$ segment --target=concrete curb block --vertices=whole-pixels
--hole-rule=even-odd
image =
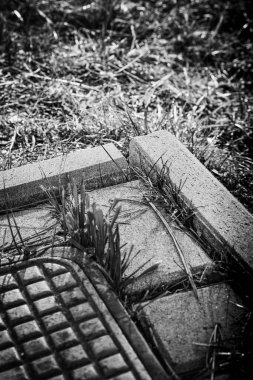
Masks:
[[[196,210],[196,227],[199,233],[204,235],[215,248],[219,250],[230,249],[235,259],[241,263],[247,264],[248,269],[253,270],[253,217],[244,207],[189,151],[185,146],[176,139],[173,135],[166,131],[159,131],[146,136],[137,137],[132,140],[130,146],[130,165],[133,167],[140,167],[147,171],[153,168],[153,174],[156,170],[159,172],[165,164],[167,171],[167,176],[178,188],[183,182],[184,185],[181,191],[182,196],[189,205],[190,201]]]
[[[127,172],[128,166],[125,159],[117,148],[111,143],[100,147],[88,148],[43,161],[30,164],[8,170],[1,173],[0,184],[0,211],[5,211],[5,189],[8,196],[9,206],[13,208],[21,205],[25,205],[38,202],[46,197],[40,186],[43,184],[50,184],[58,189],[59,178],[64,185],[69,173],[76,181],[79,185],[84,174],[86,181],[86,185],[88,189],[111,185],[126,181],[123,171]]]

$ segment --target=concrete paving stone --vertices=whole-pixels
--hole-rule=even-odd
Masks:
[[[115,376],[121,372],[127,371],[128,367],[126,363],[120,354],[117,354],[101,360],[98,364],[100,367],[105,377]]]
[[[87,321],[80,323],[80,325],[79,326],[82,332],[82,333],[86,339],[91,339],[106,333],[106,331],[101,321],[97,318],[94,318]]]
[[[29,341],[22,344],[22,349],[24,352],[24,353],[28,359],[34,359],[35,357],[44,356],[50,354],[50,349],[44,337],[40,337]]]
[[[216,324],[220,324],[223,343],[227,350],[235,348],[236,339],[242,332],[245,322],[245,316],[246,310],[239,306],[242,305],[241,300],[236,296],[231,287],[227,284],[219,284],[198,289],[199,303],[190,291],[176,294],[158,299],[143,308],[143,315],[141,319],[144,326],[150,326],[158,342],[161,353],[166,357],[176,372],[181,373],[205,367],[205,360],[212,332]]]
[[[117,181],[122,182],[125,178],[122,173],[122,170],[127,171],[128,167],[127,162],[120,152],[112,143],[104,145],[104,148],[101,147],[89,148],[73,152],[51,159],[21,166],[2,172],[0,180],[0,209],[5,210],[6,197],[5,194],[8,193],[8,200],[11,207],[27,204],[46,198],[40,186],[48,183],[58,188],[60,177],[62,183],[66,183],[68,173],[80,184],[83,174],[86,180],[87,187],[95,187],[103,185],[105,183],[113,184]]]
[[[43,205],[21,211],[14,212],[15,217],[15,221],[23,240],[25,244],[30,244],[34,241],[38,241],[42,237],[52,238],[52,230],[49,230],[49,227],[55,225],[55,221],[51,218],[50,213],[48,206]],[[9,227],[8,220],[5,214],[0,216],[0,242],[4,239],[5,243],[11,244],[13,239],[11,231]],[[11,219],[10,225],[11,224],[13,233],[16,234],[16,228],[14,223]],[[36,274],[33,275],[29,270],[30,277],[36,277]],[[20,241],[18,237],[15,238],[18,243]],[[33,239],[30,238],[33,237]]]
[[[134,244],[134,252],[141,251],[136,258],[132,261],[126,274],[130,274],[149,260],[151,260],[144,269],[160,261],[161,263],[158,269],[150,275],[146,276],[129,288],[129,291],[134,292],[154,287],[162,283],[171,284],[181,280],[186,275],[180,258],[171,238],[166,230],[151,208],[139,203],[142,199],[144,188],[140,181],[133,181],[128,183],[97,190],[91,192],[91,198],[107,213],[111,201],[115,198],[122,199],[120,202],[122,209],[119,219],[120,235],[121,243],[127,243],[127,250],[130,249],[131,244]],[[213,266],[211,261],[200,246],[195,243],[186,233],[171,225],[178,242],[184,253],[186,260],[192,269],[192,273],[201,273],[205,270],[212,270]]]
[[[102,380],[132,372],[134,380],[151,380],[151,378],[137,355],[122,332],[121,328],[117,324],[87,276],[83,273],[82,263],[76,264],[70,260],[55,258],[51,256],[33,259],[0,268],[0,277],[11,272],[14,278],[19,278],[18,286],[22,289],[25,304],[14,307],[10,309],[1,308],[2,322],[0,332],[2,339],[0,347],[0,377],[7,371],[11,371],[8,376],[19,374],[18,380],[22,379],[21,366],[25,366],[28,372],[24,376],[31,380],[39,378],[67,378],[91,380],[97,378]],[[54,279],[64,274],[58,268],[56,272],[46,271],[45,263],[54,263],[65,268],[65,282],[71,284],[71,288],[63,291],[62,280],[54,283]],[[162,374],[161,380],[168,379],[152,355],[154,359],[154,371]],[[28,273],[30,268],[32,273],[41,273],[44,279],[31,283],[33,276]],[[24,267],[29,280],[27,284],[21,284],[19,272],[24,273]],[[78,304],[69,307],[70,293]],[[15,290],[13,304],[15,304],[15,294],[18,300],[20,298],[15,288],[6,292]],[[46,283],[52,291],[50,296],[46,295],[48,290]],[[128,332],[131,322],[129,318],[126,322]],[[109,295],[108,291],[113,295],[110,289],[105,292]],[[73,278],[76,282],[73,289]],[[134,329],[133,323],[130,331]],[[23,291],[27,287],[29,291]],[[11,336],[6,335],[9,331]],[[87,270],[88,261],[85,266]],[[33,290],[29,290],[33,285]]]
[[[118,349],[112,339],[109,335],[105,335],[105,336],[100,337],[93,340],[89,341],[89,346],[96,357],[96,358],[100,359],[114,354],[118,352]]]
[[[184,183],[181,192],[182,197],[189,203],[191,202],[196,211],[195,222],[198,233],[208,239],[218,249],[224,249],[224,245],[234,253],[236,259],[247,264],[252,271],[253,267],[253,217],[237,199],[193,156],[185,146],[177,140],[175,136],[166,131],[159,131],[146,136],[137,137],[132,140],[130,146],[130,166],[142,167],[148,171],[154,166],[160,172],[164,164],[168,170],[166,175],[175,186],[180,187]]]
[[[60,295],[66,305],[70,306],[69,307],[82,302],[87,301],[87,299],[81,289],[77,287],[71,289],[69,289],[60,293]]]
[[[61,349],[62,348],[66,348],[70,346],[77,345],[79,341],[76,335],[72,329],[73,328],[67,327],[69,328],[62,329],[58,331],[56,331],[50,334],[51,339],[52,339],[55,346],[57,350]]]
[[[13,326],[13,330],[17,339],[18,343],[22,342],[29,339],[35,338],[42,335],[39,327],[36,321],[34,320],[28,322],[22,323],[14,327]]]
[[[1,378],[5,380],[29,380],[29,378],[23,366],[19,366],[21,367],[16,367],[10,370],[9,370],[2,372],[1,373]]]

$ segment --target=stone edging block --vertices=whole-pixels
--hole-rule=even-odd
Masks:
[[[143,304],[141,323],[144,329],[150,328],[153,332],[158,344],[160,352],[168,361],[176,373],[184,373],[185,379],[192,378],[187,376],[185,372],[204,369],[206,365],[206,358],[211,346],[210,339],[214,330],[215,326],[218,327],[222,337],[220,343],[216,345],[218,350],[226,347],[226,351],[230,352],[235,352],[238,344],[238,336],[241,336],[246,324],[247,314],[241,299],[236,294],[231,286],[227,283],[221,283],[198,289],[199,300],[197,301],[192,292],[183,292],[159,298],[150,303]],[[207,370],[207,374],[203,373],[201,379],[210,379],[210,374]]]
[[[123,171],[127,172],[128,165],[125,159],[117,148],[112,143],[102,146],[83,149],[50,159],[26,165],[1,172],[0,185],[0,211],[5,211],[5,190],[8,195],[9,207],[15,207],[35,203],[46,197],[40,186],[50,184],[58,189],[59,178],[64,185],[69,174],[80,184],[82,177],[84,176],[87,188],[94,188],[121,182],[126,180]]]
[[[132,140],[130,146],[130,165],[133,167],[142,167],[145,171],[149,171],[153,168],[153,174],[157,169],[158,173],[165,165],[167,169],[166,175],[175,186],[180,187],[182,183],[184,184],[181,190],[181,194],[184,200],[189,204],[191,203],[196,211],[195,223],[199,234],[205,236],[214,247],[219,250],[228,249],[233,253],[234,258],[241,263],[247,264],[248,269],[253,270],[253,217],[245,208],[189,151],[176,137],[166,131],[158,131],[145,136],[137,137]]]

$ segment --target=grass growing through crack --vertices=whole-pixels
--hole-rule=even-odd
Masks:
[[[169,168],[166,173],[166,162],[159,172],[154,164],[147,173],[144,169],[134,168],[137,176],[141,179],[145,186],[144,198],[153,209],[152,203],[160,205],[169,215],[170,220],[175,222],[189,233],[205,250],[211,256],[212,260],[218,260],[218,264],[216,268],[226,279],[235,292],[240,298],[242,303],[234,305],[244,310],[244,315],[241,321],[236,322],[243,325],[241,333],[232,339],[223,339],[222,334],[221,325],[216,322],[208,344],[195,343],[204,347],[207,351],[205,368],[194,374],[182,377],[186,379],[198,380],[203,379],[214,380],[217,375],[225,373],[231,373],[235,379],[251,379],[252,375],[253,339],[252,331],[253,319],[253,295],[252,290],[253,282],[252,273],[247,270],[243,267],[238,267],[238,263],[230,253],[225,252],[218,252],[203,237],[199,237],[198,233],[195,229],[193,221],[196,210],[190,205],[186,204],[181,195],[182,183],[178,189],[171,182],[169,176]],[[188,276],[188,280],[191,284],[194,291],[197,287],[191,283]],[[159,217],[160,212],[156,207],[156,213]],[[159,298],[159,292],[154,292],[154,297],[158,294]],[[166,225],[166,219],[164,225]]]
[[[103,212],[95,203],[91,203],[89,195],[86,190],[84,181],[82,181],[79,195],[77,186],[74,180],[69,179],[66,187],[59,185],[59,196],[55,194],[55,189],[48,184],[42,187],[48,198],[50,205],[50,214],[56,222],[51,226],[33,234],[27,238],[23,238],[21,232],[22,228],[18,226],[14,214],[9,206],[7,195],[6,196],[6,213],[8,224],[12,239],[10,243],[5,242],[5,232],[3,236],[3,242],[0,248],[0,259],[8,259],[11,263],[21,259],[26,260],[33,256],[42,253],[48,249],[60,246],[71,246],[76,248],[82,253],[87,253],[90,257],[94,259],[99,269],[115,292],[123,299],[126,287],[142,277],[156,270],[160,263],[154,264],[145,269],[144,268],[150,261],[149,259],[132,272],[128,273],[130,265],[139,253],[138,250],[135,254],[133,244],[129,250],[124,249],[127,244],[121,244],[118,220],[121,210],[119,203],[120,199],[115,199],[110,206],[108,213],[105,216]]]
[[[133,169],[138,178],[140,178],[145,187],[143,195],[143,199],[161,221],[164,227],[171,238],[182,263],[182,264],[195,297],[198,300],[197,288],[189,265],[185,258],[184,253],[170,225],[154,203],[160,203],[165,211],[170,216],[170,222],[176,222],[178,225],[189,233],[192,231],[196,240],[196,234],[192,227],[192,219],[195,213],[192,207],[186,205],[180,194],[183,184],[178,188],[175,187],[171,181],[169,181],[168,173],[168,169],[166,168],[166,164],[163,164],[162,170],[158,172],[155,165],[153,165],[147,174],[144,169],[134,168]],[[155,180],[150,178],[154,177],[152,172],[155,172]]]
[[[140,178],[145,187],[144,196],[148,201],[153,202],[161,206],[169,217],[171,222],[176,222],[178,226],[193,238],[198,244],[202,246],[212,259],[222,259],[222,252],[218,255],[208,241],[200,236],[194,224],[194,219],[197,209],[193,206],[191,202],[186,203],[182,196],[182,191],[184,184],[182,180],[177,187],[170,179],[170,167],[168,167],[161,156],[152,166],[147,172],[141,162],[141,168],[135,167],[133,170],[137,177]],[[157,169],[156,165],[158,161],[162,161],[162,167],[160,171]]]
[[[123,297],[124,289],[130,284],[144,276],[156,270],[159,264],[155,264],[144,270],[143,268],[151,260],[148,260],[130,274],[127,273],[130,265],[139,252],[133,254],[133,246],[127,251],[122,251],[126,244],[121,245],[120,239],[119,226],[117,220],[121,211],[121,207],[119,204],[119,199],[115,199],[111,205],[106,216],[102,210],[94,203],[91,204],[90,197],[86,190],[84,180],[82,182],[79,196],[76,182],[70,179],[66,188],[60,184],[60,199],[56,197],[53,191],[49,188],[43,187],[48,196],[51,206],[51,213],[60,224],[65,242],[75,247],[82,252],[88,253],[96,262],[98,267],[117,294]]]

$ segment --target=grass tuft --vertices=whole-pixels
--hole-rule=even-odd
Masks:
[[[104,215],[102,210],[94,203],[91,204],[90,198],[85,188],[85,184],[83,179],[79,195],[77,185],[73,179],[69,179],[66,188],[60,184],[59,195],[58,199],[51,187],[43,187],[49,199],[51,211],[51,215],[57,220],[61,227],[61,232],[64,238],[65,244],[73,246],[82,252],[90,255],[96,262],[98,267],[117,294],[122,297],[127,286],[142,277],[156,270],[159,264],[155,264],[144,270],[144,267],[148,264],[149,260],[134,271],[129,274],[129,266],[139,252],[133,254],[133,245],[128,251],[123,251],[125,244],[121,245],[118,220],[121,210],[119,203],[119,199],[115,198],[111,204],[107,215]]]

